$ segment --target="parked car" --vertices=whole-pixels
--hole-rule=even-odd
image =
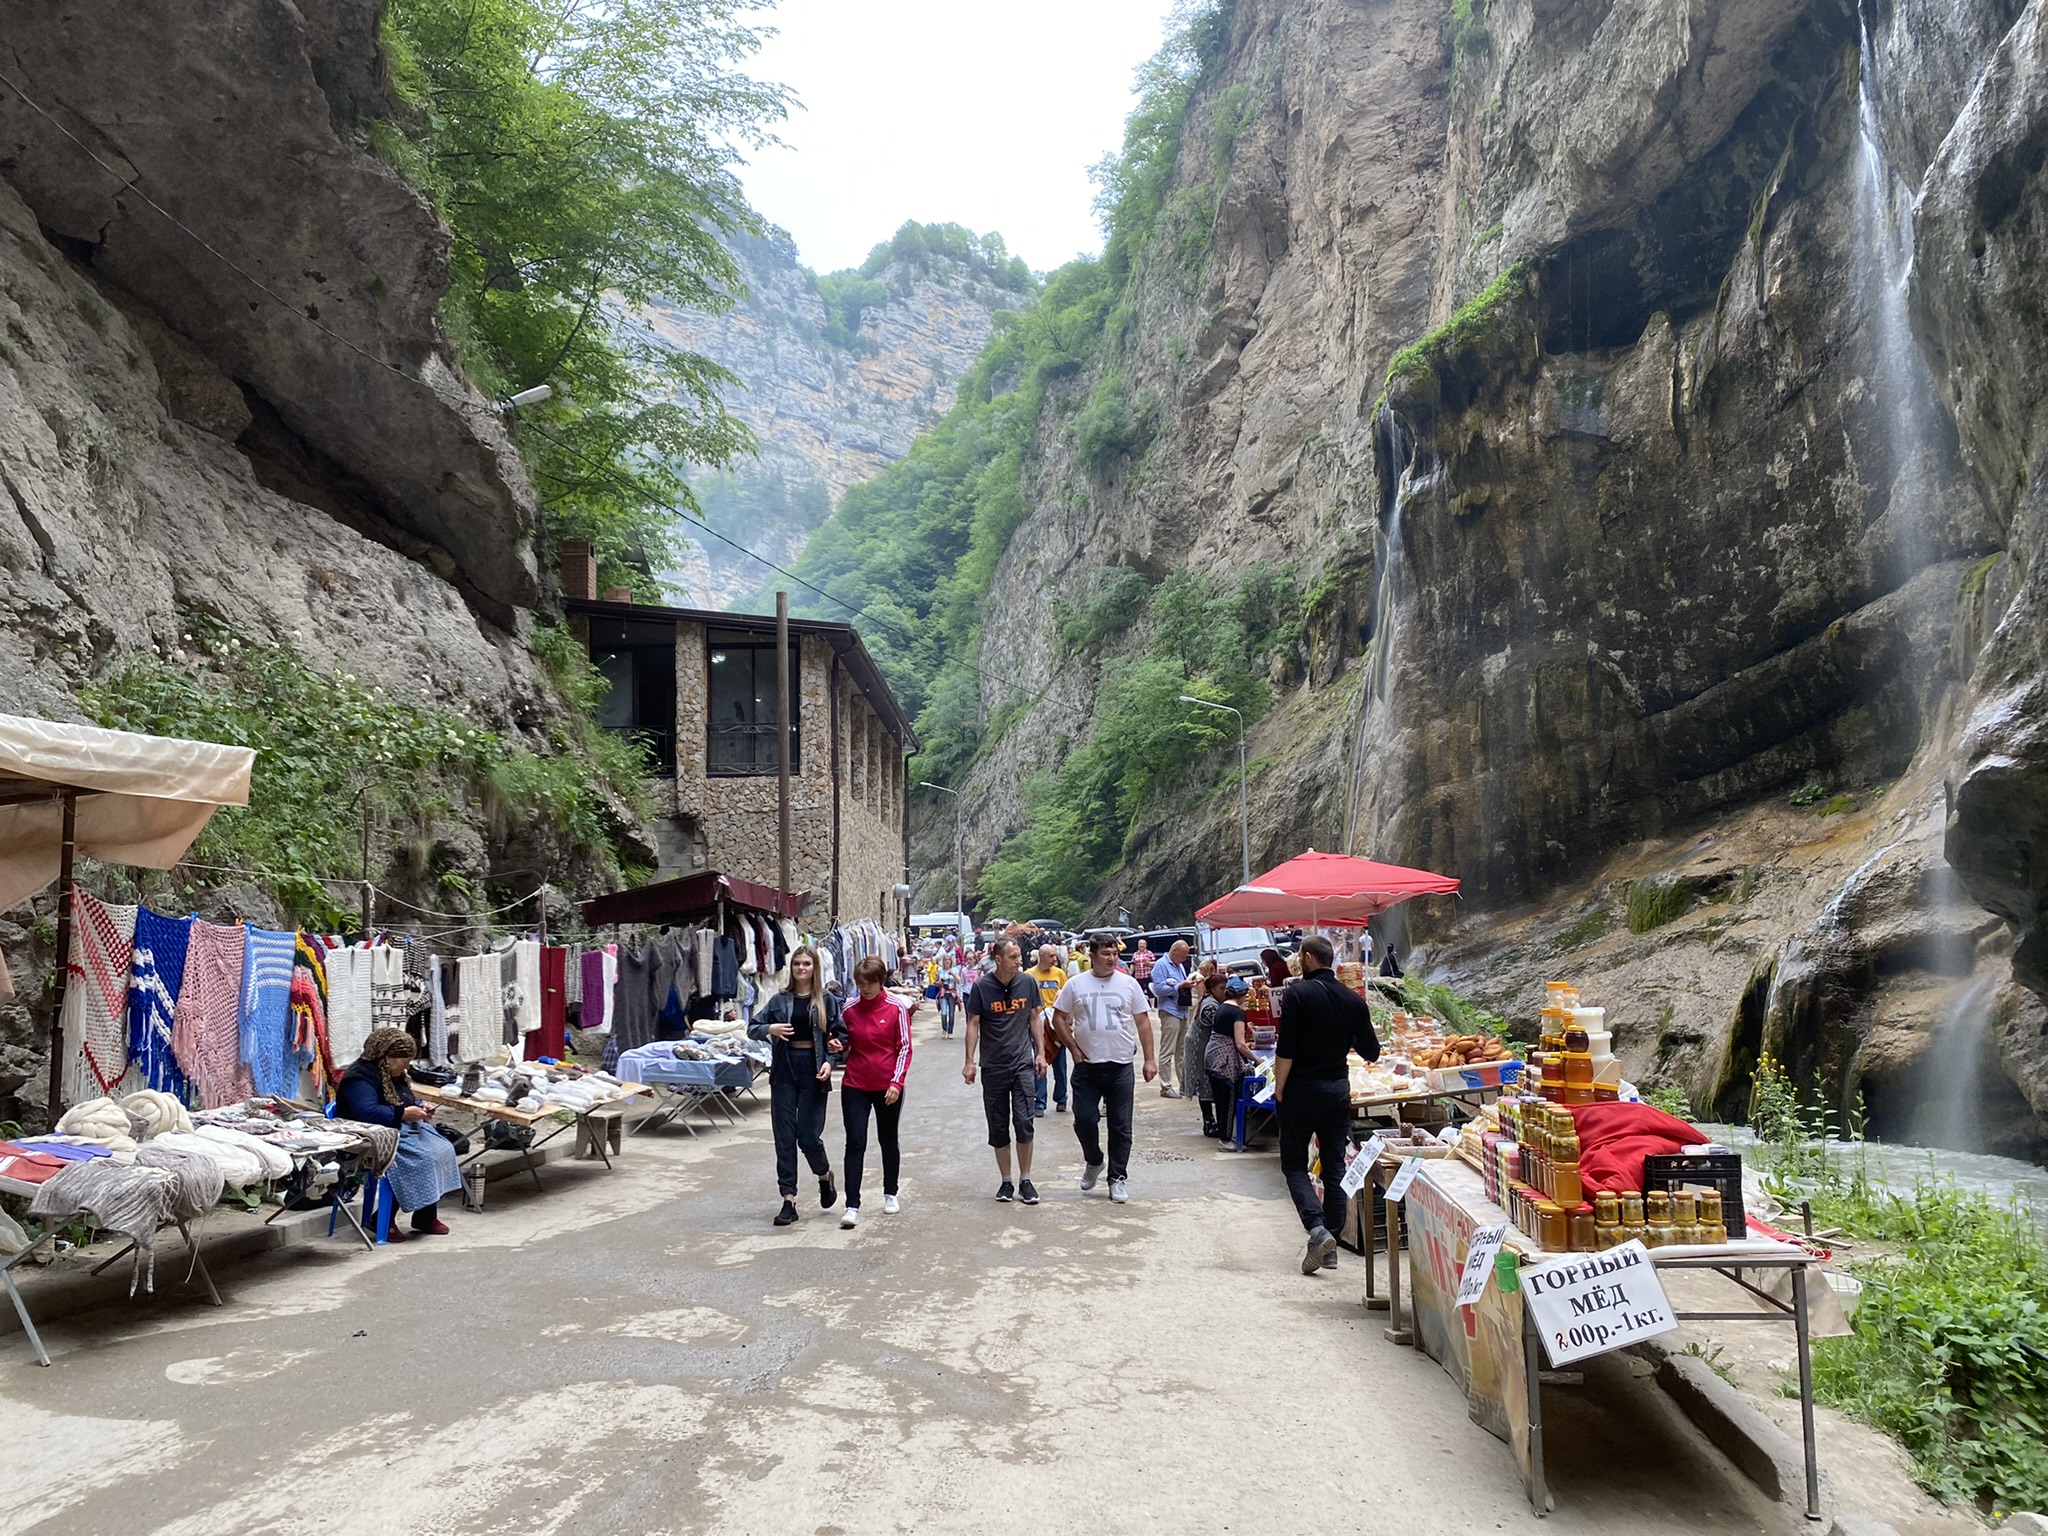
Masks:
[[[1212,927],[1201,923],[1198,927],[1198,942],[1195,948],[1197,960],[1212,958],[1226,971],[1247,975],[1262,974],[1261,952],[1276,945],[1269,931],[1262,927]]]

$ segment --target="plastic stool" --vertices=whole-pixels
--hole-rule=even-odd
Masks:
[[[362,1223],[366,1230],[375,1223],[375,1243],[387,1246],[391,1223],[396,1213],[395,1193],[388,1176],[381,1175],[373,1179],[365,1178]],[[330,1203],[330,1221],[327,1236],[333,1236],[338,1219],[342,1199],[338,1182]],[[326,1106],[325,1115],[330,1120],[336,1118],[337,1103],[331,1102]]]

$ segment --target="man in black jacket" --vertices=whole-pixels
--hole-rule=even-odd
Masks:
[[[1279,1018],[1274,1067],[1275,1098],[1279,1111],[1281,1169],[1309,1239],[1301,1264],[1304,1275],[1333,1265],[1348,1202],[1341,1186],[1350,1127],[1349,1051],[1356,1051],[1367,1063],[1378,1060],[1380,1049],[1366,1001],[1339,981],[1331,968],[1335,953],[1327,939],[1313,934],[1301,946],[1302,977],[1286,987]],[[1322,1187],[1319,1201],[1309,1173],[1308,1148],[1311,1136],[1317,1141]]]

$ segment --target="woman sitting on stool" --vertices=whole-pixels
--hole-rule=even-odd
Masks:
[[[446,1235],[450,1229],[438,1217],[438,1200],[462,1187],[456,1154],[450,1142],[429,1124],[433,1111],[419,1103],[405,1074],[415,1055],[416,1045],[406,1031],[385,1026],[371,1031],[360,1058],[344,1073],[337,1087],[339,1117],[398,1129],[397,1151],[386,1173],[398,1209],[412,1211],[412,1235]],[[404,1242],[409,1235],[394,1223],[387,1234],[389,1242]]]

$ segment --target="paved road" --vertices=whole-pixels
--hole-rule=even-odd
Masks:
[[[549,1168],[544,1196],[510,1183],[448,1238],[370,1253],[343,1245],[293,1249],[224,1279],[225,1311],[173,1302],[82,1317],[49,1329],[56,1368],[36,1370],[17,1339],[0,1343],[0,1533],[349,1533],[353,1536],[469,1536],[473,1533],[1331,1531],[1774,1532],[1792,1527],[1680,1428],[1656,1394],[1611,1361],[1582,1392],[1552,1392],[1558,1511],[1541,1526],[1530,1516],[1507,1448],[1471,1424],[1447,1376],[1360,1311],[1357,1261],[1330,1278],[1297,1273],[1299,1230],[1270,1156],[1224,1157],[1197,1134],[1194,1107],[1143,1094],[1129,1206],[1078,1192],[1079,1157],[1067,1117],[1041,1121],[1040,1208],[996,1204],[977,1095],[958,1078],[957,1049],[922,1019],[906,1124],[905,1210],[871,1217],[847,1234],[806,1195],[799,1227],[771,1229],[774,1189],[766,1118],[692,1142],[678,1130],[631,1142],[619,1170]]]

